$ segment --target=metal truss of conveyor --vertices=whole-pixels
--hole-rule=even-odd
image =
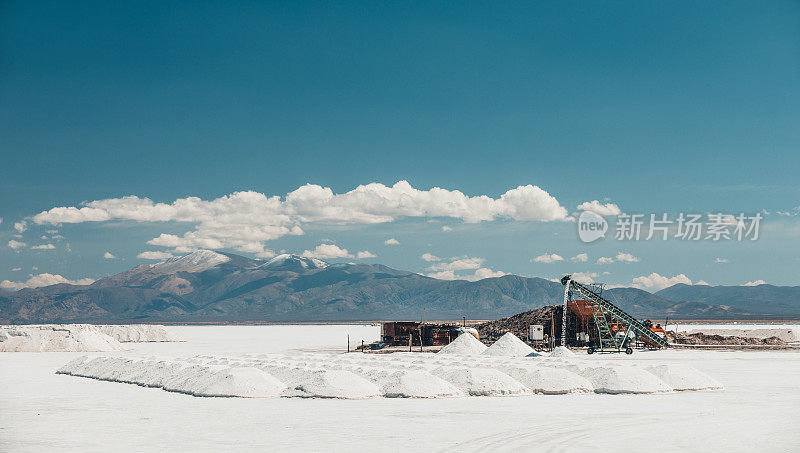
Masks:
[[[626,339],[631,338],[631,332],[635,333],[636,337],[648,344],[660,348],[665,348],[669,346],[668,341],[649,329],[633,317],[587,286],[574,281],[567,275],[560,280],[565,287],[565,302],[568,298],[567,294],[571,291],[575,291],[581,294],[587,301],[591,303],[594,320],[598,331],[601,350],[614,348],[619,351],[624,345]],[[608,322],[608,318],[614,323],[621,324],[625,329],[625,337],[619,339],[612,333]]]

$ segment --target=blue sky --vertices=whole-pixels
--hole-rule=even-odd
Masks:
[[[394,3],[368,2],[241,2],[213,5],[196,2],[79,2],[10,2],[0,4],[0,141],[4,169],[0,184],[0,280],[19,282],[44,272],[72,279],[101,277],[147,261],[135,257],[146,250],[175,253],[174,248],[146,243],[164,233],[181,237],[199,222],[112,220],[101,222],[37,224],[30,218],[52,208],[133,195],[168,204],[190,196],[210,201],[241,190],[282,197],[308,183],[330,188],[337,195],[375,181],[390,187],[402,179],[424,192],[436,187],[494,199],[519,186],[539,186],[572,216],[582,202],[598,200],[635,213],[717,212],[754,214],[765,209],[761,238],[754,242],[578,242],[574,223],[561,220],[542,222],[500,212],[491,220],[471,224],[460,217],[397,214],[383,223],[301,221],[301,232],[262,241],[265,250],[303,253],[329,241],[353,254],[367,250],[378,257],[363,260],[426,273],[434,272],[420,254],[431,253],[452,264],[455,257],[483,258],[480,269],[551,278],[567,272],[596,273],[595,280],[623,285],[653,273],[718,284],[740,284],[761,279],[769,283],[797,285],[800,231],[797,213],[800,159],[800,5],[796,2],[597,2]],[[638,261],[597,265],[596,259],[630,252]],[[535,257],[555,253],[566,259],[552,263],[532,262]],[[28,228],[19,234],[13,224],[27,219]],[[578,253],[587,253],[587,262],[570,262]],[[53,250],[33,250],[32,246],[53,244]],[[26,244],[12,249],[9,240]],[[118,259],[103,259],[106,250]],[[383,244],[394,237],[400,245]]]

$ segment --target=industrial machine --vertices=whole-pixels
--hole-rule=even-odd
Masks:
[[[602,286],[596,285],[585,285],[572,280],[570,275],[565,275],[560,282],[565,286],[562,325],[562,335],[561,344],[566,345],[566,326],[568,305],[572,298],[573,292],[579,294],[583,300],[580,301],[585,309],[589,311],[594,322],[597,334],[594,343],[586,350],[590,354],[597,352],[623,352],[631,355],[633,351],[632,346],[638,341],[651,348],[665,348],[669,346],[666,338],[649,325],[641,322],[601,296]]]

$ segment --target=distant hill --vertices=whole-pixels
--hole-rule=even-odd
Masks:
[[[739,310],[750,315],[758,316],[793,317],[800,316],[800,287],[777,286],[765,284],[754,286],[717,286],[677,284],[654,293],[658,296],[673,302],[690,302],[724,307]]]
[[[427,319],[496,319],[547,305],[558,304],[563,301],[563,285],[544,279],[509,275],[472,282],[439,280],[377,264],[329,264],[323,261],[285,254],[269,260],[255,260],[233,254],[208,251],[200,251],[155,264],[145,264],[86,286],[64,284],[0,294],[0,323],[86,322],[251,321],[334,321],[420,319],[425,308]],[[730,304],[732,297],[693,299],[675,296],[674,291],[664,290],[656,294],[633,288],[615,288],[603,293],[636,317],[725,318],[744,316],[753,311],[743,296],[737,305]],[[781,313],[800,313],[797,296],[789,301],[782,292],[779,299],[759,302],[759,307],[773,307]],[[750,292],[752,287],[735,287]]]

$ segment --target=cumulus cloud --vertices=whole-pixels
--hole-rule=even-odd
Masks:
[[[567,212],[553,196],[537,186],[528,185],[509,190],[497,198],[482,195],[471,197],[457,190],[449,190],[436,187],[429,190],[414,189],[407,181],[400,181],[392,186],[375,183],[359,186],[348,192],[337,194],[329,188],[311,184],[307,184],[281,197],[250,191],[237,192],[211,200],[190,197],[178,199],[171,203],[159,203],[135,196],[91,201],[78,206],[56,207],[33,216],[32,220],[38,224],[50,224],[116,221],[123,220],[141,222],[179,222],[193,225],[193,230],[181,235],[163,234],[147,242],[152,245],[175,248],[213,249],[228,248],[251,253],[267,253],[264,242],[288,235],[303,235],[302,225],[312,222],[334,224],[366,224],[391,222],[402,217],[443,217],[457,219],[471,223],[505,218],[509,219],[547,222],[570,220]]]
[[[767,283],[763,280],[759,279],[759,280],[752,281],[748,281],[748,282],[742,285],[743,286],[757,286],[766,284]]]
[[[576,281],[580,283],[590,284],[595,283],[594,279],[598,277],[598,273],[594,272],[590,272],[586,273],[582,272],[578,272],[571,274],[571,278]],[[555,280],[560,282],[560,279]]]
[[[430,253],[426,252],[421,255],[421,259],[428,262],[432,262],[441,261],[441,258]]]
[[[619,215],[621,211],[617,204],[609,203],[603,204],[597,200],[593,200],[582,203],[578,207],[579,211],[580,210],[593,212],[601,216],[608,216]]]
[[[375,258],[378,256],[368,251],[364,250],[366,251],[361,251],[357,252],[356,257],[358,259]]]
[[[15,230],[19,233],[22,233],[26,231],[28,227],[26,221],[18,221],[20,222],[15,222],[13,226]]]
[[[630,253],[618,252],[618,253],[614,259],[618,262],[638,262],[639,258],[634,256]]]
[[[557,254],[553,253],[551,254],[545,254],[537,256],[532,261],[542,263],[547,263],[547,264],[565,260],[564,258]]]
[[[430,277],[445,280],[461,280],[474,281],[506,275],[505,272],[493,270],[482,266],[485,258],[463,256],[459,257],[453,257],[444,262],[437,262],[425,269],[432,272],[426,274]],[[439,261],[442,259],[427,253],[422,255],[423,259],[428,262]],[[464,270],[474,270],[474,273],[456,273]]]
[[[718,257],[716,258],[715,259],[715,263],[727,263],[728,261],[728,259]]]
[[[56,248],[53,244],[47,243],[49,244],[44,244],[32,246],[31,249],[34,250],[53,250]]]
[[[453,228],[445,225],[446,226],[442,226],[441,228],[443,232],[448,232],[453,231]]]
[[[305,250],[300,256],[311,258],[323,259],[346,258],[354,258],[354,256],[349,253],[347,249],[343,249],[334,244],[323,243],[318,245],[314,250]]]
[[[161,251],[145,251],[138,254],[137,258],[141,259],[154,260],[165,260],[173,257],[174,255],[172,253]]]
[[[488,278],[500,277],[508,274],[501,271],[494,271],[488,268],[480,268],[475,271],[473,276],[476,280],[480,280]]]
[[[30,275],[26,281],[15,281],[3,280],[0,284],[0,288],[15,290],[19,290],[25,288],[35,288],[65,283],[76,285],[88,285],[94,282],[94,279],[86,278],[75,280],[70,280],[62,276],[57,274],[42,273],[37,275]]]
[[[657,273],[652,273],[648,276],[642,276],[634,278],[631,286],[652,292],[658,291],[676,284],[681,283],[689,285],[692,285],[692,281],[685,275],[681,274],[671,277],[663,276]]]
[[[470,257],[466,256],[464,257],[454,257],[448,262],[442,262],[436,263],[427,268],[429,271],[453,271],[479,269],[485,260],[486,259],[477,257]]]
[[[23,242],[14,240],[9,240],[7,244],[8,246],[9,247],[15,250],[22,248],[24,248],[27,244]]]
[[[457,280],[476,281],[488,278],[499,277],[507,274],[501,271],[495,271],[489,268],[477,268],[473,274],[468,274],[456,275],[455,271],[451,270],[447,270],[426,274],[430,277],[442,280]]]
[[[587,262],[588,260],[588,255],[585,253],[581,253],[569,259],[573,262]]]
[[[103,258],[106,259],[116,259],[117,257],[115,255],[108,251],[107,251],[103,254]]]
[[[616,256],[612,258],[613,257],[600,257],[595,263],[601,265],[606,264],[610,264],[616,262],[639,262],[639,258],[632,255],[633,254],[622,252],[618,252]]]
[[[400,242],[394,238],[390,238],[384,241],[385,246],[386,245],[400,245]]]

